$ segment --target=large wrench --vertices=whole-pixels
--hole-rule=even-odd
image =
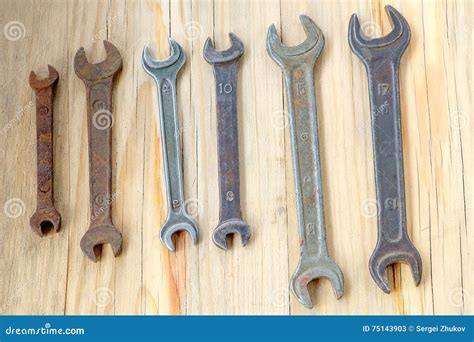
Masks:
[[[305,307],[312,308],[312,303],[307,288],[308,283],[314,279],[323,277],[329,279],[334,287],[337,299],[343,295],[343,275],[340,269],[328,254],[326,240],[320,158],[319,151],[317,119],[316,102],[313,73],[315,63],[324,45],[324,37],[318,26],[307,16],[301,14],[300,19],[307,36],[306,40],[298,46],[290,47],[283,46],[274,25],[270,26],[267,37],[267,52],[283,70],[288,101],[288,109],[290,116],[290,131],[292,150],[298,224],[301,248],[301,255],[299,263],[291,279],[291,289],[295,296]]]
[[[229,49],[222,51],[216,51],[210,38],[206,40],[203,53],[207,62],[213,65],[216,89],[216,100],[217,122],[220,199],[220,216],[218,226],[214,229],[213,236],[214,243],[223,250],[227,250],[226,236],[235,232],[240,234],[242,245],[245,246],[249,241],[251,234],[249,225],[242,220],[240,197],[240,183],[238,137],[237,87],[237,68],[238,62],[244,51],[243,44],[235,34],[231,33],[229,35],[232,45]]]
[[[75,72],[84,83],[86,87],[87,101],[89,160],[90,204],[91,214],[90,227],[81,239],[80,246],[87,257],[96,263],[102,244],[109,243],[116,257],[121,251],[122,245],[122,235],[116,228],[111,220],[112,186],[112,132],[111,128],[113,124],[112,105],[112,95],[114,76],[122,69],[122,59],[120,53],[115,46],[104,40],[104,45],[107,55],[105,60],[96,64],[89,63],[82,47],[77,51],[74,61]]]
[[[32,70],[29,77],[29,82],[35,93],[36,97],[36,117],[37,139],[37,208],[30,220],[30,226],[39,236],[43,236],[49,228],[53,228],[56,232],[60,229],[61,217],[54,205],[54,174],[53,151],[53,108],[54,88],[58,81],[59,77],[57,70],[48,64],[49,76],[45,79],[39,80]]]
[[[181,154],[179,126],[177,109],[176,90],[176,84],[177,74],[185,62],[185,54],[181,46],[171,38],[169,38],[170,50],[170,57],[162,61],[153,59],[147,46],[143,49],[142,63],[144,70],[154,79],[156,83],[159,102],[159,117],[161,133],[162,152],[166,187],[167,203],[168,211],[166,220],[160,231],[160,237],[163,244],[171,251],[175,251],[175,246],[172,240],[172,235],[177,232],[183,230],[189,233],[194,244],[197,244],[198,232],[196,224],[186,212],[184,196],[183,177]]]
[[[352,50],[363,62],[367,70],[370,100],[376,189],[378,208],[378,237],[377,244],[369,262],[369,271],[377,284],[385,293],[390,293],[390,287],[385,272],[387,266],[397,262],[408,263],[411,267],[416,286],[421,282],[422,264],[420,255],[410,240],[407,231],[402,146],[399,86],[399,68],[400,60],[410,40],[410,28],[403,16],[391,6],[386,6],[386,10],[393,23],[393,30],[385,37],[370,40],[361,33],[359,20],[355,14],[351,17],[349,25],[349,43]]]

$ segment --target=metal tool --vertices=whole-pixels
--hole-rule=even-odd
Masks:
[[[316,102],[313,73],[315,63],[324,45],[324,37],[318,26],[307,16],[301,14],[300,19],[307,36],[306,40],[298,46],[289,47],[283,46],[274,25],[270,26],[267,37],[267,52],[283,70],[288,101],[288,105],[293,162],[296,199],[296,205],[301,248],[301,256],[298,266],[291,279],[291,288],[295,296],[304,306],[309,308],[313,306],[307,288],[308,283],[314,279],[323,277],[329,279],[334,287],[337,299],[343,295],[343,275],[340,269],[328,254],[326,239],[321,172],[318,137]]]
[[[90,204],[91,215],[89,228],[82,238],[80,244],[81,248],[87,257],[96,262],[101,250],[101,246],[106,243],[110,244],[116,257],[121,251],[122,245],[122,235],[113,224],[111,216],[112,190],[112,129],[113,122],[112,105],[112,93],[114,82],[114,76],[122,69],[122,58],[117,48],[108,41],[103,41],[107,56],[105,60],[96,64],[89,63],[82,47],[77,51],[74,61],[74,66],[76,74],[84,83],[86,87],[87,100],[89,160]]]
[[[399,68],[400,60],[410,40],[410,29],[407,22],[401,14],[391,6],[386,6],[386,10],[393,23],[393,31],[384,37],[375,39],[369,39],[361,32],[359,20],[355,14],[351,17],[349,25],[349,43],[352,50],[363,62],[367,71],[371,110],[372,132],[377,199],[378,205],[378,238],[376,247],[370,259],[369,264],[370,273],[377,284],[384,292],[390,293],[390,287],[385,272],[387,266],[397,262],[404,262],[411,266],[414,280],[416,285],[420,283],[422,271],[422,263],[420,255],[410,240],[406,228],[406,211],[403,166],[401,121],[400,116],[399,77]]]
[[[52,228],[57,232],[60,229],[61,217],[54,205],[54,173],[53,150],[53,106],[54,90],[59,78],[57,70],[48,64],[49,76],[45,79],[39,80],[32,70],[29,77],[30,87],[34,90],[36,97],[36,118],[37,140],[37,208],[30,220],[31,227],[38,235],[42,236]]]
[[[237,72],[238,62],[244,51],[243,42],[233,33],[228,34],[233,45],[228,49],[224,51],[216,51],[210,37],[206,40],[203,53],[206,61],[213,66],[216,89],[216,101],[218,144],[219,177],[220,195],[220,216],[218,225],[213,232],[213,242],[223,250],[227,250],[226,236],[235,233],[240,234],[243,247],[247,244],[251,236],[249,225],[242,220],[240,197],[240,182],[238,136],[237,88]]]
[[[175,246],[172,240],[172,235],[179,231],[188,231],[194,244],[197,244],[198,234],[197,227],[195,223],[186,211],[184,196],[183,177],[181,154],[180,137],[176,95],[176,84],[177,74],[185,62],[185,54],[181,46],[171,38],[169,38],[170,50],[170,57],[162,61],[153,59],[147,46],[143,49],[142,64],[144,69],[156,82],[158,96],[160,105],[159,112],[163,161],[165,177],[168,213],[166,220],[160,231],[160,238],[164,245],[171,251],[175,251]]]

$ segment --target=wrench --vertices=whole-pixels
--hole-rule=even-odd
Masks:
[[[410,265],[416,286],[420,284],[422,272],[422,263],[420,255],[410,240],[407,231],[402,146],[399,86],[399,68],[400,60],[410,40],[410,28],[404,17],[391,6],[386,6],[386,10],[393,24],[393,29],[387,36],[371,40],[364,36],[360,29],[360,24],[356,14],[352,15],[349,25],[349,44],[352,50],[362,61],[367,70],[370,101],[376,189],[378,208],[377,222],[378,226],[378,235],[377,244],[369,262],[369,268],[371,275],[379,287],[386,293],[390,293],[390,287],[385,272],[387,266],[397,262],[403,262]]]
[[[299,301],[307,308],[313,307],[307,287],[308,283],[314,279],[325,277],[332,282],[337,299],[342,296],[344,284],[343,275],[340,269],[328,254],[326,239],[321,172],[318,136],[316,102],[313,73],[315,63],[324,45],[324,39],[321,29],[307,16],[301,15],[300,20],[307,36],[306,40],[298,46],[289,47],[283,46],[274,25],[270,26],[267,37],[267,51],[272,58],[283,70],[288,101],[288,105],[293,162],[297,212],[301,251],[300,260],[291,280],[291,290]]]
[[[30,220],[31,227],[39,236],[43,236],[52,227],[56,232],[60,230],[61,217],[54,205],[54,173],[53,150],[53,107],[54,89],[58,81],[59,77],[57,70],[48,64],[49,76],[45,79],[39,80],[32,70],[29,77],[29,84],[34,91],[36,96],[36,114],[37,136],[37,208]]]
[[[166,187],[167,203],[168,211],[166,220],[160,231],[160,237],[163,244],[171,251],[175,251],[175,246],[172,240],[172,235],[179,231],[188,231],[194,244],[197,244],[198,232],[196,224],[186,212],[184,194],[179,125],[178,119],[176,93],[176,84],[177,74],[185,62],[185,54],[181,46],[171,38],[169,38],[170,50],[170,55],[168,59],[162,61],[153,59],[147,46],[143,49],[142,63],[144,70],[156,81],[157,91],[160,106],[159,115],[163,161]]]
[[[233,33],[228,34],[233,45],[228,49],[224,51],[216,51],[210,37],[206,40],[203,53],[206,61],[213,66],[216,88],[216,100],[218,143],[219,177],[220,193],[220,217],[218,225],[213,232],[213,242],[223,250],[227,250],[226,235],[239,232],[243,247],[247,244],[251,236],[250,227],[242,219],[240,200],[240,183],[238,137],[237,89],[237,68],[238,62],[244,51],[243,42]]]
[[[115,257],[121,252],[122,244],[122,235],[116,228],[111,220],[112,184],[112,132],[111,128],[113,124],[112,105],[112,93],[115,75],[122,69],[122,58],[117,48],[108,41],[103,41],[107,56],[105,60],[96,64],[89,63],[82,46],[75,55],[74,63],[75,73],[86,85],[87,101],[88,131],[89,161],[90,203],[91,212],[90,227],[81,240],[80,245],[85,255],[95,262],[103,244],[110,243]]]

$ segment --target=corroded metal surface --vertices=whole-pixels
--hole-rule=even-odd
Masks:
[[[283,70],[288,103],[294,175],[296,196],[296,203],[301,250],[300,260],[291,280],[291,289],[298,300],[306,307],[311,308],[313,304],[307,289],[308,283],[314,279],[323,278],[329,279],[334,287],[337,299],[343,295],[344,285],[343,275],[340,269],[329,255],[327,248],[323,201],[323,195],[318,136],[316,101],[313,74],[315,63],[324,45],[324,38],[320,29],[309,17],[302,15],[300,19],[307,36],[306,40],[298,46],[290,47],[283,46],[274,25],[269,28],[267,38],[267,52]]]
[[[404,17],[391,6],[385,6],[393,24],[393,29],[387,36],[375,39],[369,39],[362,34],[357,16],[354,14],[351,18],[349,26],[349,43],[354,53],[359,57],[366,67],[368,78],[371,112],[373,148],[378,212],[377,220],[378,226],[378,238],[376,247],[369,261],[369,270],[377,285],[386,293],[390,292],[389,283],[384,271],[388,265],[398,262],[404,262],[411,266],[414,280],[416,285],[420,284],[422,272],[422,263],[420,255],[410,240],[407,231],[402,145],[402,138],[400,112],[399,68],[400,60],[410,40],[410,28]]]
[[[176,98],[177,94],[176,89],[176,79],[179,71],[185,62],[185,54],[182,48],[177,42],[170,38],[169,40],[171,53],[168,59],[162,61],[153,59],[147,46],[143,49],[142,64],[144,69],[156,82],[160,108],[159,113],[159,120],[160,124],[163,161],[164,169],[168,211],[166,220],[160,231],[160,237],[163,244],[171,251],[175,251],[175,246],[171,237],[177,232],[182,231],[188,232],[194,244],[196,244],[198,239],[198,230],[196,224],[192,218],[187,214],[184,197],[183,175],[181,154],[180,135]]]
[[[227,250],[226,236],[237,232],[241,238],[242,245],[246,246],[251,236],[250,226],[242,220],[240,197],[240,179],[239,164],[238,131],[237,90],[237,72],[238,62],[244,51],[243,44],[235,34],[230,33],[231,47],[224,51],[216,51],[210,38],[206,41],[203,52],[205,60],[213,66],[216,90],[216,108],[217,116],[218,152],[220,199],[220,215],[219,222],[213,233],[213,240],[216,245],[224,250]]]
[[[61,217],[54,205],[54,174],[53,151],[53,106],[54,90],[59,78],[57,70],[48,64],[49,76],[45,79],[39,80],[32,70],[29,77],[29,84],[35,93],[36,103],[37,171],[37,208],[30,220],[31,227],[38,235],[43,236],[52,227],[56,232],[60,229]]]
[[[96,64],[89,63],[86,57],[84,49],[80,48],[75,55],[74,64],[75,71],[78,76],[85,84],[87,97],[87,111],[89,159],[90,207],[91,213],[89,229],[82,238],[80,244],[83,251],[92,261],[96,262],[103,244],[109,243],[116,257],[122,250],[122,235],[113,224],[111,216],[112,192],[112,128],[114,119],[112,113],[112,94],[114,77],[122,68],[122,59],[120,53],[115,46],[104,40],[104,45],[107,55],[105,60]]]

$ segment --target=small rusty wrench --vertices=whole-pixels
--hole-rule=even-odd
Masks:
[[[387,266],[397,262],[404,262],[411,266],[414,280],[416,285],[420,284],[422,271],[422,263],[420,255],[410,240],[406,229],[406,212],[403,165],[401,123],[400,112],[399,81],[399,68],[400,60],[410,40],[410,28],[403,16],[391,6],[386,6],[386,10],[392,21],[394,27],[390,34],[384,37],[370,40],[361,33],[359,20],[355,14],[351,17],[349,25],[349,43],[352,50],[363,62],[367,70],[371,112],[375,175],[378,210],[378,238],[376,247],[369,261],[369,271],[377,284],[385,293],[390,293],[390,287],[385,272]]]
[[[343,295],[344,282],[341,270],[328,254],[326,239],[321,172],[318,136],[316,101],[313,75],[315,63],[324,45],[324,37],[318,26],[307,16],[301,14],[300,19],[307,36],[306,40],[298,46],[290,47],[283,46],[274,25],[270,26],[267,37],[267,52],[283,70],[288,101],[288,105],[293,162],[297,212],[301,249],[300,261],[291,279],[291,289],[298,300],[307,308],[313,307],[307,287],[308,283],[314,279],[324,277],[331,281],[338,299]]]
[[[181,153],[179,123],[177,109],[177,97],[176,84],[177,74],[185,62],[185,54],[181,46],[171,38],[169,38],[170,50],[170,55],[168,59],[161,61],[153,59],[147,46],[143,49],[142,63],[144,70],[155,80],[156,84],[160,107],[159,114],[162,150],[165,178],[168,209],[167,218],[160,231],[160,237],[163,244],[171,251],[175,251],[175,246],[172,240],[172,235],[179,231],[188,231],[194,244],[197,244],[198,232],[196,224],[186,212],[184,196],[183,177]]]
[[[74,66],[76,74],[84,83],[86,87],[87,101],[89,160],[90,202],[91,215],[89,228],[82,238],[80,244],[81,248],[87,257],[96,263],[102,245],[106,243],[110,244],[116,257],[122,250],[122,235],[113,224],[111,216],[112,188],[112,127],[113,123],[112,106],[112,95],[114,76],[122,69],[122,59],[120,53],[115,46],[107,41],[103,41],[107,56],[105,60],[96,64],[89,63],[82,47],[77,51],[74,61]]]
[[[56,232],[60,229],[61,217],[54,205],[54,174],[53,151],[53,108],[54,88],[58,81],[59,77],[57,70],[48,64],[49,76],[45,79],[39,80],[32,70],[29,77],[29,84],[34,91],[36,96],[36,117],[37,139],[37,209],[30,220],[31,227],[39,236],[43,236],[49,228],[53,228]]]
[[[231,33],[229,35],[232,45],[229,49],[222,51],[216,51],[210,38],[206,40],[203,53],[206,61],[213,66],[216,89],[216,101],[218,144],[219,177],[220,193],[220,217],[218,226],[214,229],[213,236],[214,243],[223,250],[227,250],[226,236],[235,232],[240,234],[243,247],[247,244],[251,236],[250,227],[242,219],[240,200],[240,182],[238,136],[237,88],[237,70],[238,62],[244,51],[243,44],[235,34]]]

